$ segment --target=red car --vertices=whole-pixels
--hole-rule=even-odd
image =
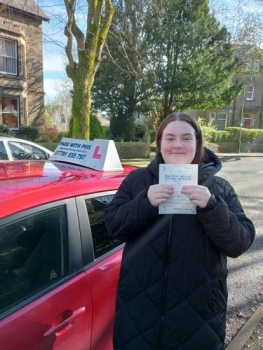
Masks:
[[[134,167],[124,166],[122,171],[96,171],[83,166],[50,160],[24,161],[0,162],[0,347],[4,350],[41,350],[56,349],[65,350],[69,349],[80,350],[112,350],[112,331],[114,318],[115,296],[123,245],[122,243],[109,237],[104,226],[104,207],[112,198],[121,182]]]

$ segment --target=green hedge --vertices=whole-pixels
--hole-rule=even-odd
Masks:
[[[237,142],[238,144],[240,137],[240,128],[238,127],[228,127],[221,131],[216,131],[212,140],[207,140],[216,143],[221,142],[229,142],[233,143]],[[241,143],[263,143],[263,129],[250,129],[242,128],[241,131]]]

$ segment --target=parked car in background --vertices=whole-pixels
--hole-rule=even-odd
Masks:
[[[122,242],[113,239],[107,234],[104,222],[104,206],[112,200],[114,194],[122,181],[135,168],[124,165],[121,171],[99,171],[75,164],[50,160],[22,160],[0,162],[0,338],[1,350],[33,350],[37,349],[70,350],[112,350],[112,338],[115,308],[115,297],[123,246]],[[99,157],[100,153],[96,147],[95,158]],[[15,138],[9,144],[17,146]]]
[[[33,142],[13,137],[0,136],[0,161],[7,160],[11,160],[34,159],[39,160],[44,159],[48,159],[53,153],[53,152]]]

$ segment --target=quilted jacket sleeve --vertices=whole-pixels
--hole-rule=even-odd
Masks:
[[[122,183],[119,188],[112,201],[105,207],[105,222],[108,233],[112,237],[124,241],[135,238],[135,236],[139,234],[157,218],[158,214],[157,208],[155,208],[151,205],[147,196],[148,186],[141,186],[142,181],[136,181],[135,176],[136,174],[131,173]]]
[[[205,231],[222,254],[231,257],[237,257],[247,250],[251,245],[255,237],[255,229],[253,223],[246,216],[235,192],[231,185],[225,180],[220,195],[213,195],[206,208],[202,209],[198,208],[197,211],[199,219],[200,220]]]

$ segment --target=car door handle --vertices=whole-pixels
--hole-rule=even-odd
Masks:
[[[44,333],[44,337],[48,337],[54,335],[59,336],[63,334],[73,326],[75,320],[85,312],[85,307],[82,307],[74,311],[72,315],[56,326],[50,328]]]

